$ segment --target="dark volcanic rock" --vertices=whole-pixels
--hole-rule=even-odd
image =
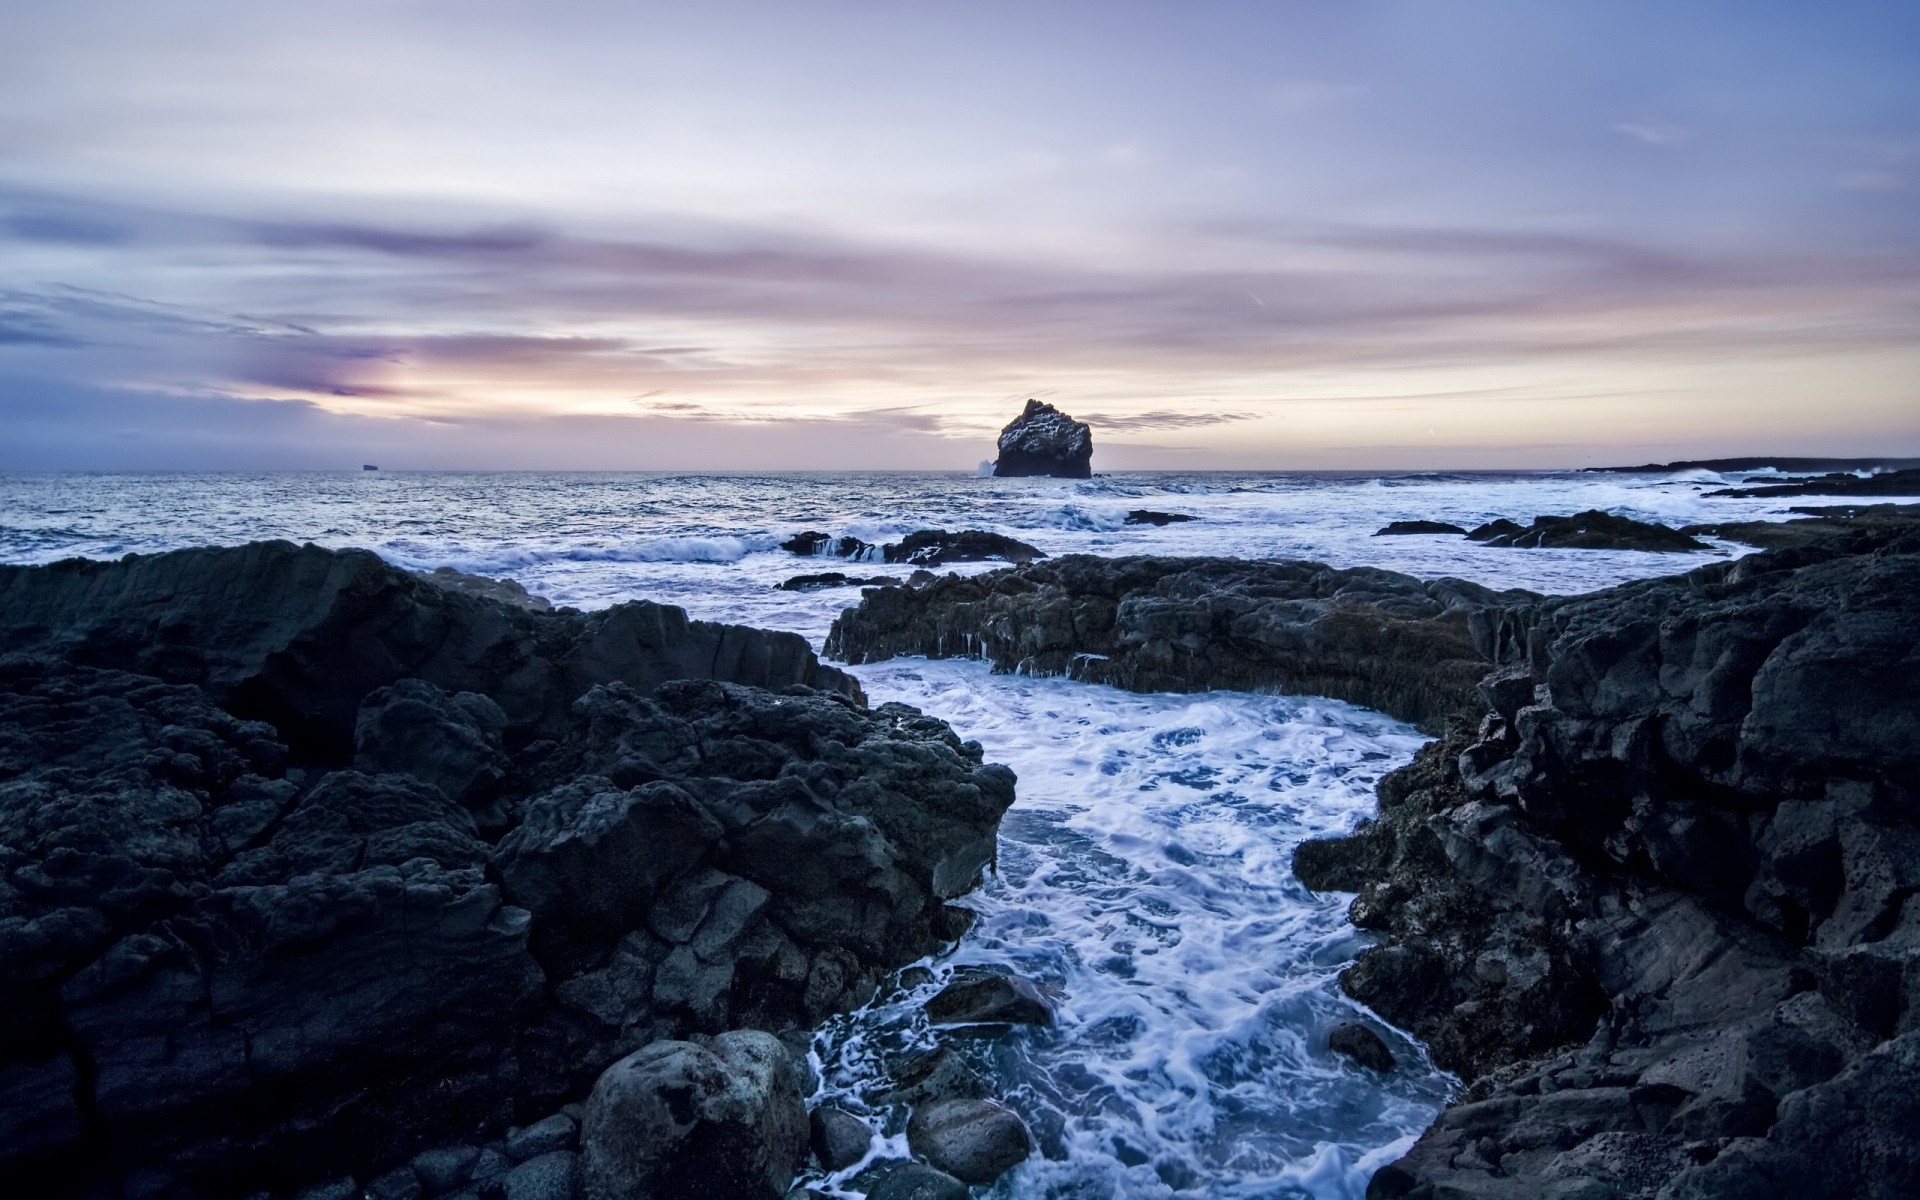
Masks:
[[[1314,563],[1142,557],[1111,559],[1074,555],[964,579],[949,577],[912,589],[873,590],[834,623],[825,652],[855,664],[904,655],[987,657],[998,671],[1060,675],[1142,691],[1229,688],[1326,695],[1369,705],[1435,729],[1448,713],[1478,702],[1473,688],[1490,664],[1514,653],[1511,610],[1538,599],[1528,592],[1499,593],[1461,580],[1426,581],[1372,568],[1338,570]]]
[[[990,1100],[953,1099],[930,1102],[915,1109],[908,1122],[907,1133],[910,1150],[933,1166],[969,1184],[988,1184],[1006,1171],[1026,1160],[1033,1151],[1033,1139],[1021,1119],[1007,1107]]]
[[[606,1064],[650,1041],[752,1026],[791,1031],[862,1002],[888,971],[940,947],[962,927],[944,902],[972,887],[987,862],[1014,780],[940,723],[897,704],[869,710],[845,695],[790,684],[777,692],[707,679],[593,685],[553,717],[524,694],[558,689],[566,653],[584,655],[578,616],[533,614],[429,586],[360,554],[259,547],[174,557],[155,597],[113,572],[70,565],[5,573],[10,642],[40,653],[0,658],[0,1092],[0,1164],[46,1196],[112,1194],[137,1177],[142,1194],[241,1195],[263,1188],[286,1195],[347,1172],[390,1191],[424,1174],[397,1170],[427,1147],[474,1143],[580,1096]],[[511,1145],[529,1158],[505,1188],[531,1196],[572,1186],[564,1118],[529,1125]],[[318,700],[278,706],[282,727],[236,717],[217,703],[265,694]],[[262,553],[298,569],[246,572],[261,621],[220,591]],[[595,650],[596,662],[685,662],[683,645]],[[680,622],[677,629],[709,654],[756,632]],[[447,683],[384,678],[431,636],[440,649],[415,661]],[[75,663],[108,653],[204,686]],[[491,1150],[443,1170],[478,1179]],[[156,646],[134,640],[139,615],[153,613]],[[57,630],[48,591],[72,601]],[[734,669],[725,653],[685,669]],[[303,710],[330,725],[317,734],[297,724]],[[347,575],[332,599],[312,588]],[[531,730],[514,711],[542,714]]]
[[[1143,509],[1129,510],[1124,523],[1130,525],[1144,525],[1163,526],[1173,523],[1189,522],[1198,519],[1190,514],[1169,513]]]
[[[951,562],[1000,560],[1016,563],[1024,563],[1048,557],[1035,547],[1007,536],[985,531],[971,530],[952,533],[941,530],[922,530],[909,535],[900,542],[887,544],[882,550],[885,562],[925,567],[939,566]]]
[[[524,586],[510,578],[496,579],[459,571],[452,567],[442,566],[430,571],[415,571],[415,575],[435,585],[465,594],[489,598],[517,607],[539,612],[549,612],[553,606],[546,597],[528,593]]]
[[[1475,1081],[1404,1159],[1376,1175],[1369,1196],[1535,1196],[1584,1181],[1619,1198],[1892,1197],[1920,1193],[1920,1146],[1913,1097],[1920,1094],[1920,988],[1920,690],[1920,524],[1841,534],[1821,542],[1537,607],[1526,679],[1489,681],[1493,711],[1475,733],[1460,727],[1380,785],[1380,815],[1348,839],[1303,845],[1295,867],[1309,887],[1359,888],[1352,919],[1382,936],[1341,978],[1349,993],[1427,1042],[1434,1061]]]
[[[855,1186],[865,1186],[867,1200],[968,1200],[971,1194],[965,1183],[946,1173],[920,1163],[896,1160],[884,1165],[878,1164],[871,1172],[863,1171]]]
[[[812,556],[826,553],[833,540],[829,534],[809,530],[796,534],[781,544],[781,548],[795,554],[803,556]]]
[[[728,1200],[781,1200],[807,1152],[807,1121],[799,1069],[779,1040],[761,1031],[741,1030],[720,1035],[707,1047],[688,1042],[658,1041],[608,1067],[588,1099],[582,1136],[581,1177],[583,1200],[677,1200],[682,1197],[724,1197]]]
[[[1392,1053],[1378,1033],[1363,1023],[1348,1021],[1336,1025],[1329,1031],[1328,1044],[1330,1050],[1351,1060],[1362,1067],[1379,1072],[1389,1072],[1397,1065]]]
[[[1815,478],[1755,487],[1719,490],[1707,493],[1708,497],[1757,498],[1803,496],[1920,496],[1920,467],[1901,470],[1886,470],[1863,476],[1847,472],[1835,472]]]
[[[1789,521],[1740,521],[1686,526],[1680,532],[1695,535],[1723,537],[1768,549],[1778,549],[1807,546],[1846,534],[1909,524],[1920,520],[1920,504],[1879,504],[1875,505],[1802,507],[1790,511],[1807,515]]]
[[[646,690],[673,678],[718,678],[770,688],[801,684],[859,696],[854,680],[818,662],[801,636],[691,620],[678,608],[638,600],[591,613],[538,613],[446,589],[388,565],[370,552],[263,541],[232,549],[198,549],[106,562],[73,559],[43,567],[0,567],[0,646],[205,686],[224,707],[280,726],[297,751],[339,755],[352,744],[360,700],[374,689],[414,676],[446,690],[491,696],[509,718],[509,744],[563,733],[572,701],[593,684],[620,681]]]
[[[1029,399],[1021,415],[1004,428],[998,440],[998,453],[993,474],[1000,477],[1029,476],[1049,476],[1063,478],[1090,478],[1092,443],[1090,426],[1073,419],[1050,404]]]
[[[933,1024],[1008,1024],[1047,1025],[1053,1021],[1053,1006],[1032,982],[1004,972],[983,968],[961,968],[947,985],[927,1002],[926,1010]]]
[[[1375,536],[1420,535],[1464,535],[1468,532],[1463,527],[1449,523],[1426,520],[1396,520],[1376,531]]]
[[[1920,467],[1920,459],[1855,459],[1804,457],[1742,457],[1707,460],[1691,460],[1626,467],[1584,468],[1588,471],[1612,473],[1668,473],[1686,470],[1707,470],[1719,472],[1749,471],[1767,469],[1791,472],[1833,472],[1865,470],[1893,470]]]
[[[840,1108],[824,1104],[809,1115],[810,1145],[821,1166],[830,1172],[844,1170],[866,1156],[873,1141],[873,1130],[864,1120]]]
[[[1657,523],[1643,522],[1598,510],[1589,510],[1569,517],[1537,516],[1531,526],[1523,527],[1505,519],[1489,522],[1467,533],[1469,539],[1490,545],[1529,548],[1614,549],[1668,552],[1710,549],[1707,545],[1682,532]]]
[[[906,582],[900,578],[888,576],[868,577],[853,577],[841,572],[827,572],[792,577],[777,585],[780,590],[798,591],[840,587],[851,587],[896,586]]]
[[[802,555],[827,554],[862,561],[881,561],[924,568],[955,562],[996,560],[1023,563],[1048,557],[1037,548],[1007,536],[986,531],[920,530],[906,536],[901,542],[875,546],[847,536],[830,547],[824,534],[805,534],[786,545]],[[896,579],[855,580],[836,572],[822,575],[801,576],[780,586],[791,588],[837,585],[840,581],[881,585],[899,583]],[[820,540],[804,543],[811,549],[797,549],[795,545],[808,537]]]

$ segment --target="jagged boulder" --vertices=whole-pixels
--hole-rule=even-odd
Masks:
[[[581,1177],[583,1200],[670,1200],[696,1196],[727,1200],[781,1200],[808,1151],[808,1120],[802,1097],[801,1071],[779,1039],[760,1031],[742,1030],[719,1035],[707,1046],[677,1041],[658,1041],[610,1066],[597,1082],[588,1101],[582,1130]]]
[[[1487,680],[1488,713],[1477,729],[1460,726],[1380,784],[1380,814],[1349,838],[1304,844],[1294,866],[1309,887],[1358,889],[1352,920],[1380,936],[1340,980],[1358,1000],[1425,1041],[1434,1060],[1473,1082],[1403,1159],[1376,1174],[1368,1196],[1608,1194],[1626,1200],[1757,1196],[1894,1197],[1920,1192],[1920,1149],[1909,1098],[1920,1093],[1920,1057],[1910,1044],[1920,1011],[1920,725],[1920,525],[1880,525],[1667,578],[1542,603],[1530,611],[1525,663]]]
[[[0,1167],[46,1194],[289,1194],[351,1173],[347,1191],[400,1196],[426,1176],[409,1161],[579,1098],[607,1064],[651,1041],[754,1027],[790,1032],[862,1002],[888,971],[939,948],[965,927],[965,913],[945,903],[972,887],[993,857],[995,827],[1013,797],[1013,778],[942,724],[900,704],[871,709],[845,694],[791,683],[776,691],[707,679],[592,684],[559,714],[515,724],[515,698],[553,687],[585,631],[569,614],[536,615],[367,566],[372,557],[268,546],[264,552],[227,551],[179,558],[207,575],[141,577],[68,565],[0,578],[22,605],[6,613],[38,653],[0,658],[0,881]],[[426,1164],[425,1170],[505,1180],[510,1196],[571,1188],[572,1154],[534,1125],[509,1140],[523,1164]],[[107,648],[193,684],[84,665]],[[389,675],[432,634],[442,651],[424,662],[444,683]],[[279,727],[223,708],[282,688]],[[236,577],[253,583],[260,618],[217,594]],[[722,656],[697,665],[763,677],[771,666]],[[317,674],[323,650],[349,662],[330,681]],[[181,593],[207,595],[197,616],[172,607]],[[676,664],[687,647],[663,642],[646,654]],[[685,621],[677,628],[709,654],[717,642]],[[312,590],[345,571],[332,599]],[[646,661],[616,646],[601,660]]]
[[[1042,476],[1082,479],[1091,477],[1092,436],[1089,425],[1075,420],[1050,404],[1030,399],[1020,415],[1003,429],[998,440],[998,455],[992,473],[998,477]]]
[[[507,741],[516,744],[564,733],[570,703],[593,684],[619,681],[645,689],[679,678],[720,678],[767,688],[801,684],[858,696],[854,680],[818,661],[800,635],[690,620],[680,608],[636,600],[591,613],[533,611],[438,586],[384,562],[370,552],[260,541],[239,547],[184,550],[107,562],[73,559],[41,567],[0,567],[0,646],[85,664],[112,667],[203,686],[225,707],[276,724],[297,751],[340,757],[352,746],[360,702],[370,692],[411,676],[453,693],[476,692],[497,702],[508,718]]]

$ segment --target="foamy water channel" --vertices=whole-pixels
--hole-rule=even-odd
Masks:
[[[1373,809],[1373,786],[1425,739],[1408,725],[1341,702],[1248,694],[1142,695],[1064,681],[990,675],[980,662],[899,660],[857,670],[873,701],[899,700],[938,714],[1019,774],[1018,802],[1003,824],[998,875],[966,902],[981,918],[953,955],[930,963],[935,978],[828,1025],[815,1040],[825,1099],[868,1114],[893,1137],[875,1153],[904,1155],[905,1108],[881,1102],[883,1061],[945,1043],[991,1081],[992,1094],[1022,1113],[1042,1151],[991,1190],[995,1197],[1359,1197],[1373,1169],[1396,1155],[1449,1097],[1450,1080],[1433,1069],[1418,1046],[1380,1026],[1403,1067],[1385,1078],[1328,1054],[1325,1029],[1359,1013],[1333,980],[1363,943],[1344,917],[1347,896],[1313,896],[1292,877],[1290,851],[1303,838],[1345,830]],[[1008,965],[1059,997],[1057,1024],[984,1038],[927,1026],[921,1007],[955,965]]]

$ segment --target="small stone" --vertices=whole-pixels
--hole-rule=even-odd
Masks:
[[[872,1141],[872,1129],[858,1117],[835,1106],[823,1105],[810,1114],[810,1144],[821,1164],[827,1171],[840,1171],[856,1163],[867,1154]]]
[[[556,1151],[570,1149],[576,1145],[577,1127],[573,1119],[563,1113],[557,1113],[510,1133],[503,1147],[508,1158],[519,1162]]]
[[[1384,1072],[1394,1070],[1396,1061],[1382,1038],[1364,1023],[1350,1021],[1338,1024],[1330,1031],[1328,1041],[1329,1049],[1350,1059],[1364,1068]]]
[[[295,1200],[356,1200],[360,1193],[351,1177],[343,1177],[324,1183],[310,1186],[295,1194]]]
[[[499,1148],[495,1147],[482,1148],[469,1173],[469,1179],[475,1181],[491,1179],[504,1174],[512,1168],[512,1163]]]
[[[419,1200],[422,1194],[421,1184],[411,1167],[401,1167],[377,1177],[368,1184],[364,1193],[364,1200]]]
[[[529,1159],[506,1174],[501,1181],[502,1200],[573,1200],[576,1190],[579,1157],[572,1151],[552,1151]]]
[[[968,1184],[986,1184],[1029,1157],[1033,1148],[1031,1135],[1018,1115],[995,1101],[957,1099],[932,1102],[913,1111],[907,1126],[908,1145],[916,1155]]]
[[[1011,1024],[1046,1025],[1052,1022],[1054,1014],[1052,1003],[1029,981],[1003,972],[981,968],[963,968],[955,972],[951,981],[926,1004],[926,1012],[934,1024]]]
[[[953,1176],[920,1163],[903,1163],[888,1167],[866,1193],[866,1200],[968,1200],[970,1193],[966,1184]]]
[[[471,1176],[471,1171],[481,1152],[476,1147],[461,1145],[432,1148],[415,1156],[410,1165],[428,1195],[438,1195],[460,1186]]]

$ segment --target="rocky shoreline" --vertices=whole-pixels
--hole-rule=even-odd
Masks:
[[[1376,1174],[1369,1196],[1600,1199],[1920,1195],[1920,804],[1920,523],[1884,510],[1792,530],[1789,548],[1584,596],[1545,598],[1310,564],[1068,557],[967,579],[870,593],[834,627],[831,650],[855,662],[908,653],[986,657],[1000,670],[1060,674],[1145,690],[1264,686],[1344,696],[1444,733],[1380,786],[1380,816],[1349,837],[1303,844],[1294,863],[1309,887],[1357,892],[1351,918],[1380,939],[1341,976],[1346,991],[1426,1042],[1435,1061],[1469,1086],[1404,1159]]]
[[[867,708],[851,678],[818,662],[799,636],[687,620],[682,610],[646,603],[548,614],[404,573],[365,552],[264,544],[0,571],[0,983],[9,1020],[0,1041],[0,1161],[27,1195],[155,1198],[272,1195],[543,1197],[674,1195],[694,1163],[740,1185],[732,1194],[781,1196],[806,1152],[795,1046],[819,1019],[862,1003],[890,971],[957,938],[970,914],[951,905],[987,868],[1015,780],[940,722],[899,704]],[[676,1092],[661,1046],[720,1056],[717,1080],[739,1098],[694,1121],[669,1111],[676,1138],[594,1140],[598,1108],[667,1103]],[[607,1100],[593,1084],[617,1062],[626,1082]],[[653,1192],[605,1182],[646,1176]]]
[[[1348,838],[1302,845],[1295,868],[1310,887],[1358,891],[1352,919],[1382,938],[1342,976],[1349,993],[1427,1041],[1436,1062],[1471,1081],[1463,1102],[1445,1112],[1405,1159],[1375,1176],[1370,1197],[1897,1197],[1920,1193],[1920,689],[1920,523],[1841,533],[1819,543],[1536,607],[1524,660],[1490,676],[1481,689],[1491,711],[1472,732],[1461,725],[1380,786],[1381,816]]]
[[[877,1200],[963,1196],[1036,1150],[1034,1136],[950,1055],[884,1063],[915,1161],[882,1157],[867,1117],[806,1105],[805,1030],[875,994],[893,970],[958,938],[1015,780],[936,719],[900,705],[867,706],[852,677],[817,660],[798,636],[699,622],[666,605],[544,611],[501,583],[411,575],[362,552],[264,544],[0,571],[0,979],[12,1023],[0,1040],[0,1161],[36,1195],[558,1200],[687,1195],[781,1197],[809,1155]],[[1920,521],[1885,507],[1815,515],[1772,551],[1587,595],[1560,598],[1309,563],[1073,555],[870,591],[833,626],[827,653],[858,664],[902,654],[986,657],[996,668],[1154,690],[1250,689],[1337,696],[1413,721],[1438,737],[1379,786],[1380,814],[1347,837],[1303,843],[1294,869],[1310,888],[1354,893],[1352,921],[1377,939],[1340,977],[1349,994],[1419,1039],[1467,1087],[1406,1156],[1376,1174],[1369,1196],[1624,1200],[1912,1195],[1920,1191],[1920,678]],[[1052,1001],[1013,976],[958,970],[928,1008],[929,1020],[985,1030],[1052,1020]],[[1366,1071],[1395,1069],[1381,1040],[1351,1023],[1332,1047]]]

